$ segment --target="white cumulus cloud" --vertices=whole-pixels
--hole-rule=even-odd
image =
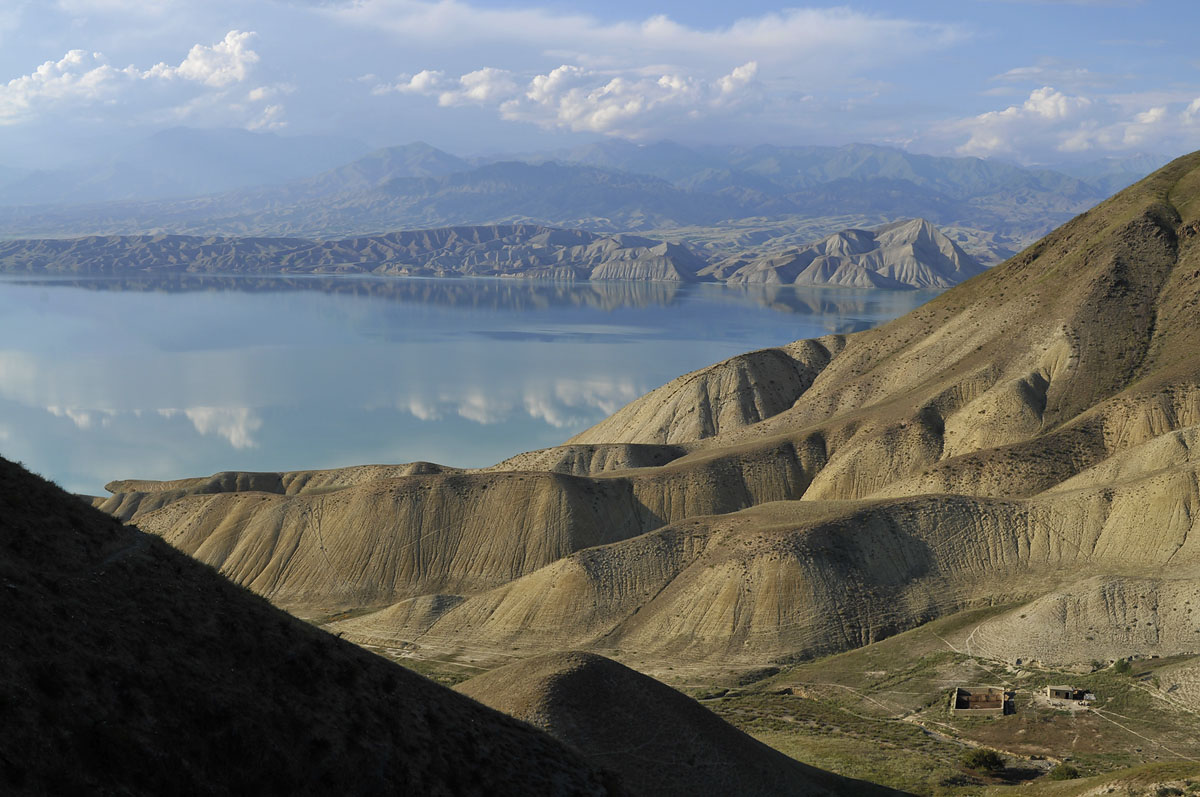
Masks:
[[[1048,86],[1033,90],[1021,104],[948,123],[937,134],[949,139],[966,137],[957,147],[959,154],[980,156],[1005,155],[1025,159],[1052,158],[1057,154],[1106,153],[1144,149],[1169,150],[1191,148],[1200,124],[1200,100],[1191,103],[1161,96],[1071,95]]]
[[[29,73],[0,84],[0,124],[18,124],[58,110],[70,112],[83,108],[139,109],[147,105],[176,104],[184,107],[197,98],[197,91],[220,92],[247,80],[259,57],[250,45],[255,33],[232,30],[220,41],[212,45],[195,44],[180,63],[173,65],[161,62],[144,69],[131,65],[115,68],[102,53],[76,49],[70,50],[60,59],[46,61]],[[173,86],[191,86],[186,95],[168,91]]]
[[[440,106],[473,105],[495,108],[503,119],[533,123],[544,127],[636,137],[648,135],[675,121],[694,120],[731,109],[751,90],[759,67],[752,60],[711,81],[677,71],[648,75],[631,72],[616,74],[611,70],[596,70],[568,64],[523,80],[508,70],[488,67],[453,78],[432,69],[401,77],[394,84],[379,84],[372,89],[377,94],[393,92],[434,96]]]
[[[258,62],[260,56],[248,46],[255,33],[234,30],[227,33],[223,40],[211,46],[197,44],[192,47],[187,56],[176,68],[161,63],[152,68],[146,76],[180,77],[184,79],[200,82],[211,87],[222,88],[245,80],[252,65]]]

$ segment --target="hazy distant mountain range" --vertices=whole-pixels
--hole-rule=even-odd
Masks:
[[[87,160],[53,169],[0,168],[0,206],[74,204],[123,200],[141,200],[195,196],[299,179],[338,166],[365,155],[369,149],[360,142],[329,136],[301,136],[289,137],[231,129],[206,130],[174,128],[154,134],[104,158]]]
[[[688,147],[666,141],[644,146],[613,139],[573,150],[500,159],[463,159],[418,142],[361,155],[352,141],[267,137],[242,132],[178,130],[165,132],[110,165],[26,174],[0,171],[0,237],[67,237],[92,234],[180,233],[214,235],[337,237],[393,230],[523,222],[604,232],[649,232],[735,255],[749,234],[772,247],[795,245],[850,226],[867,227],[916,216],[964,231],[957,240],[987,260],[999,260],[1158,165],[1135,160],[1094,163],[1072,175],[978,159],[915,155],[891,148],[859,144],[842,147]],[[805,229],[803,241],[788,239],[799,228]]]

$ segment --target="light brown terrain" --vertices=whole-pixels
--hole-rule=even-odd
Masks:
[[[121,489],[104,504],[290,609],[309,614],[389,606],[334,624],[346,637],[431,653],[522,654],[577,647],[731,664],[818,654],[859,646],[973,605],[1034,601],[1024,616],[979,631],[995,655],[1067,664],[1093,659],[1099,647],[1080,643],[1072,612],[1118,649],[1143,642],[1148,614],[1136,636],[1120,614],[1092,608],[1113,582],[1151,578],[1171,602],[1195,588],[1200,543],[1191,528],[1198,487],[1189,444],[1200,424],[1200,363],[1193,333],[1200,318],[1200,154],[1180,159],[1068,224],[1017,256],[882,328],[737,357],[681,378],[637,400],[563,447],[520,456],[494,468],[464,473],[399,474],[311,494],[244,490],[150,498]],[[1163,655],[1200,650],[1200,633],[1159,613],[1153,642]]]

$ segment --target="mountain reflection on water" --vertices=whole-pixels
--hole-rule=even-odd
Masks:
[[[895,317],[890,308],[910,309],[930,299],[936,292],[894,292],[851,288],[778,285],[728,285],[707,283],[591,281],[547,281],[527,279],[419,278],[360,276],[265,276],[176,274],[162,275],[80,278],[22,278],[9,280],[14,284],[69,287],[98,291],[132,291],[178,293],[205,291],[269,292],[304,291],[367,297],[399,302],[520,312],[557,307],[584,307],[610,311],[622,308],[668,307],[697,294],[740,303],[754,303],[778,312],[844,318],[828,327],[830,332],[846,333],[870,328],[876,316]]]
[[[864,329],[909,311],[930,297],[928,293],[697,284],[303,276],[239,277],[175,275],[166,277],[0,278],[0,452],[76,491],[96,494],[113,478],[175,478],[229,470],[285,470],[424,460],[465,467],[490,465],[521,451],[554,445],[604,418],[632,399],[684,373],[746,351],[826,334]]]

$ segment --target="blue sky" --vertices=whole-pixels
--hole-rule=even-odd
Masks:
[[[937,154],[965,154],[1050,164],[1145,152],[1172,156],[1200,147],[1200,4],[1192,0],[930,0],[789,6],[755,0],[729,3],[448,0],[357,0],[353,2],[260,0],[3,0],[0,4],[0,166],[58,163],[175,125],[236,127],[294,135],[320,133],[356,138],[376,147],[421,139],[461,154],[575,145],[608,136],[693,143],[837,144],[863,140]]]

